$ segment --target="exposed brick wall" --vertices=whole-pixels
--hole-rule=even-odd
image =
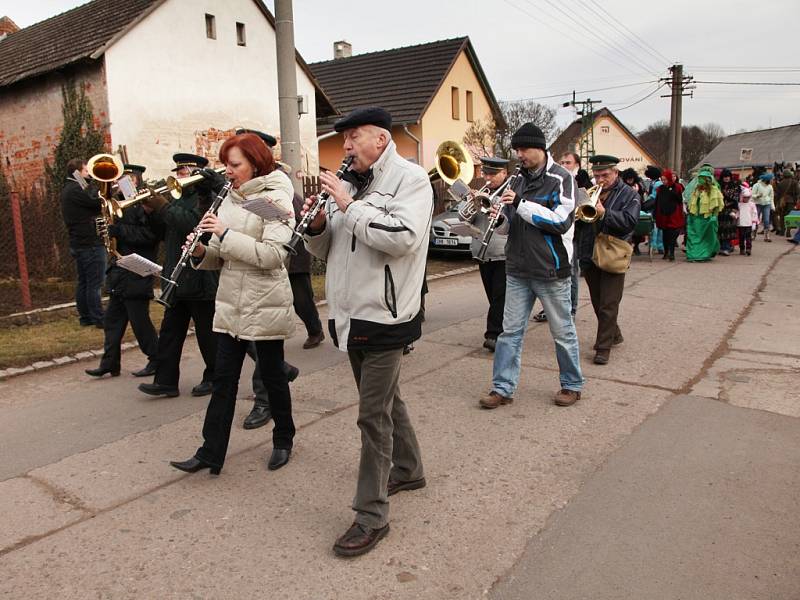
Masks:
[[[51,161],[63,125],[61,87],[68,77],[85,86],[86,92],[92,104],[95,117],[95,125],[108,130],[108,104],[102,62],[74,67],[62,73],[54,73],[2,89],[0,96],[0,159],[11,187],[23,193],[41,185],[45,174],[45,161]]]

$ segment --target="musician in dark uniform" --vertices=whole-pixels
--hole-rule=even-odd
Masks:
[[[194,397],[211,394],[217,350],[217,344],[212,329],[219,272],[184,269],[173,298],[172,306],[166,309],[160,329],[156,371],[153,384],[140,384],[139,390],[149,395],[173,397],[179,395],[180,360],[190,320],[194,323],[195,335],[205,366],[201,382],[193,387],[191,393]],[[154,216],[165,228],[165,260],[162,273],[163,277],[169,277],[179,260],[186,237],[195,227],[212,202],[213,193],[205,181],[183,190],[181,198],[168,203],[158,195],[146,203],[154,205]],[[193,170],[205,167],[208,163],[207,158],[187,153],[177,153],[172,157],[176,165],[173,170],[178,178],[191,176]]]
[[[603,365],[608,363],[612,346],[622,343],[623,337],[617,322],[618,312],[624,289],[625,273],[612,273],[604,271],[595,265],[592,259],[597,234],[601,232],[631,243],[634,229],[639,219],[640,206],[638,193],[623,181],[617,168],[618,158],[607,155],[596,155],[589,158],[596,183],[603,188],[596,206],[599,219],[594,223],[576,222],[577,250],[581,273],[584,277],[590,292],[591,302],[598,321],[593,363]]]
[[[84,372],[97,378],[109,373],[113,377],[120,375],[121,344],[129,322],[141,349],[148,359],[146,367],[132,373],[137,377],[151,375],[155,372],[155,366],[158,338],[149,314],[150,301],[153,297],[153,276],[141,276],[117,265],[117,257],[112,257],[106,273],[106,284],[109,296],[109,303],[104,316],[104,352],[99,367]],[[117,252],[123,256],[134,253],[155,262],[159,242],[162,236],[159,225],[154,221],[151,208],[137,204],[126,209],[122,217],[108,227],[108,235],[116,241]],[[133,177],[138,189],[141,184],[141,175],[145,170],[145,166],[125,164],[124,171]]]
[[[486,262],[479,263],[479,270],[487,299],[489,303],[483,347],[494,353],[497,338],[502,331],[505,296],[506,277],[505,264],[505,247],[507,236],[495,232],[490,242],[485,256]],[[481,157],[481,173],[486,182],[488,194],[492,194],[504,183],[508,176],[508,159],[493,157]],[[488,223],[488,216],[482,213],[478,213],[471,222],[483,233]],[[472,256],[476,259],[481,246],[481,237],[477,237],[472,240],[471,248]]]

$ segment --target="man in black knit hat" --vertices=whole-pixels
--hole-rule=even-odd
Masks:
[[[554,161],[547,151],[544,136],[539,127],[527,122],[512,137],[512,144],[522,168],[520,175],[503,194],[503,223],[497,232],[509,231],[506,247],[506,297],[502,332],[497,340],[493,369],[492,390],[479,401],[482,408],[493,409],[512,402],[519,380],[524,337],[535,300],[539,298],[548,316],[548,323],[556,348],[556,356],[559,367],[560,390],[553,400],[558,406],[569,406],[579,400],[584,382],[580,366],[578,340],[571,312],[570,288],[573,228],[576,188],[575,180],[569,172]]]

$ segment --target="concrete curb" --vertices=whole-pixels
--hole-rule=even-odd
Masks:
[[[0,382],[19,375],[52,368],[75,362],[85,361],[91,359],[96,359],[103,356],[103,348],[79,352],[74,355],[64,356],[42,361],[38,361],[30,365],[22,367],[11,367],[0,371]],[[472,266],[460,268],[429,276],[426,280],[429,282],[453,276],[469,273],[478,270],[477,264]],[[138,347],[138,342],[126,342],[121,345],[122,352]],[[317,306],[323,306],[327,305],[327,300],[322,300],[316,303]],[[194,328],[189,328],[188,336],[194,335]]]

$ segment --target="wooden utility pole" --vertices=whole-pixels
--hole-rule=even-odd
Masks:
[[[296,72],[296,54],[294,40],[292,0],[275,0],[276,39],[277,68],[279,100],[281,161],[290,166],[292,170],[290,177],[296,193],[303,194],[302,181],[295,176],[302,168],[302,152],[300,140],[299,113]]]
[[[669,146],[668,164],[679,178],[681,174],[682,136],[682,96],[693,96],[692,90],[687,95],[685,91],[694,89],[692,76],[683,76],[683,65],[676,64],[669,68],[671,77],[660,79],[666,81],[671,88],[671,100]]]

